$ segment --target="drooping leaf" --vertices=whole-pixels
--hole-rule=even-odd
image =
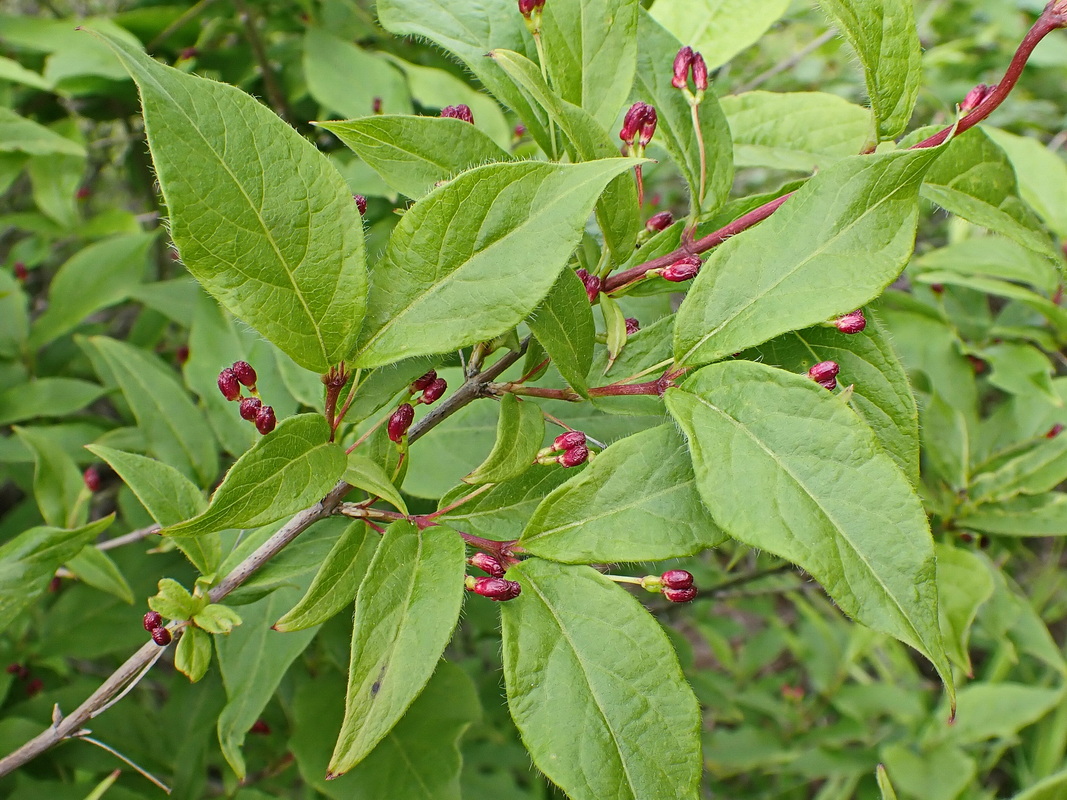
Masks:
[[[354,357],[359,366],[377,366],[413,356],[441,353],[498,336],[522,322],[548,293],[581,236],[587,216],[609,180],[633,165],[633,160],[621,158],[568,165],[533,162],[488,165],[468,171],[426,196],[404,215],[391,236],[388,248],[371,273],[370,310]]]
[[[526,321],[529,327],[570,387],[584,396],[587,388],[586,377],[592,363],[596,330],[591,307],[583,283],[572,270],[564,269],[549,294]]]
[[[936,549],[938,592],[941,627],[948,656],[971,675],[971,661],[969,653],[970,631],[980,606],[991,598],[994,591],[994,586],[987,567],[980,558],[965,550],[948,545],[938,544]]]
[[[326,494],[342,475],[346,467],[346,458],[342,447],[329,441],[329,426],[324,417],[317,414],[303,414],[284,420],[233,465],[214,494],[207,509],[192,519],[166,528],[163,533],[170,536],[193,536],[231,528],[250,528],[262,526],[307,507]]]
[[[0,426],[39,417],[62,417],[84,408],[104,394],[105,390],[96,384],[73,378],[54,377],[39,379],[15,385],[0,393]]]
[[[198,682],[206,673],[212,659],[212,648],[211,635],[198,627],[188,626],[184,631],[182,636],[177,645],[174,664],[176,669],[188,677],[191,683]]]
[[[895,138],[904,131],[911,117],[922,81],[922,47],[917,33],[913,2],[909,0],[820,0],[822,6],[833,18],[839,29],[855,50],[863,67],[868,93],[875,119],[879,141]]]
[[[170,233],[188,269],[219,302],[307,369],[322,372],[346,358],[355,343],[366,306],[366,270],[361,220],[347,186],[323,154],[267,108],[235,88],[163,66],[139,50],[114,37],[97,33],[118,55],[140,89],[146,131],[158,179],[170,214]]]
[[[652,9],[652,16],[677,38],[702,53],[709,68],[713,69],[729,61],[737,54],[760,39],[763,35],[785,12],[789,6],[788,0],[765,0],[755,4],[739,0],[657,0]]]
[[[33,480],[34,498],[46,523],[57,528],[76,528],[86,524],[88,517],[90,493],[86,487],[81,472],[72,458],[55,442],[42,436],[32,427],[24,428],[15,426],[13,431],[33,454],[35,465]]]
[[[536,556],[565,563],[624,562],[651,561],[688,556],[721,543],[725,537],[701,501],[685,441],[672,424],[664,424],[613,443],[580,473],[547,495],[535,510],[518,542],[521,548]]]
[[[543,413],[537,403],[531,400],[521,400],[513,394],[506,394],[500,401],[500,414],[497,427],[497,437],[492,450],[481,465],[463,479],[469,484],[500,483],[519,476],[531,466],[544,439],[545,425]]]
[[[898,276],[912,253],[918,212],[917,193],[923,175],[939,152],[927,149],[844,159],[813,177],[768,220],[718,247],[702,268],[679,310],[675,329],[675,355],[679,362],[689,365],[703,364],[765,341],[781,333],[806,327],[861,307],[874,298]]]
[[[322,127],[332,132],[378,173],[386,183],[398,192],[417,200],[437,185],[470,168],[493,162],[511,161],[512,157],[477,127],[462,120],[438,117],[374,115],[345,121],[319,123]]]
[[[127,604],[133,604],[134,598],[131,587],[119,568],[107,554],[91,543],[83,547],[81,551],[66,563],[66,567],[81,581],[94,588],[112,595]]]
[[[837,398],[807,378],[751,362],[733,361],[705,368],[665,394],[668,408],[688,437],[700,494],[717,523],[732,537],[796,563],[817,579],[843,610],[863,624],[896,637],[923,653],[935,666],[952,696],[952,677],[939,628],[934,553],[926,516],[906,477],[878,445],[871,430]]]
[[[588,566],[567,566],[531,558],[510,569],[506,575],[522,584],[521,596],[502,605],[504,669],[510,712],[536,765],[574,800],[661,798],[696,800],[701,769],[698,704],[683,676],[675,654],[663,630],[631,595]],[[566,709],[567,724],[560,724],[561,709]]]
[[[1067,163],[1057,151],[1046,146],[1037,138],[1016,135],[994,128],[983,126],[984,131],[1009,157],[1017,177],[1021,196],[1044,220],[1049,227],[1061,238],[1067,237]]]
[[[956,523],[959,528],[975,530],[996,535],[1028,537],[1067,536],[1067,494],[1060,492],[1048,492],[1030,496],[1021,496],[998,502],[984,503],[972,511],[961,514]]]
[[[993,464],[974,475],[969,494],[971,500],[981,503],[1009,500],[1017,495],[1040,495],[1053,489],[1067,478],[1067,437],[1057,436],[1051,439],[1043,438],[1024,448],[1018,453]]]
[[[1008,238],[1000,236],[983,236],[970,238],[926,252],[915,258],[909,268],[924,276],[929,273],[935,273],[941,278],[948,278],[946,273],[953,272],[962,275],[997,279],[1031,284],[1049,295],[1054,293],[1059,280],[1056,268],[1048,259]]]
[[[406,504],[401,494],[392,481],[391,477],[379,463],[356,452],[347,455],[347,463],[343,478],[346,482],[373,495],[384,499],[406,515],[408,513]]]
[[[31,155],[43,155],[52,156],[57,155],[84,156],[86,151],[83,146],[34,121],[21,116],[9,108],[3,106],[0,110],[0,152],[19,152]]]
[[[429,680],[457,622],[462,601],[465,560],[463,540],[452,530],[439,525],[420,532],[410,523],[398,522],[390,526],[379,544],[356,598],[355,619],[344,720],[329,766],[330,775],[341,775],[359,764],[394,727]]]

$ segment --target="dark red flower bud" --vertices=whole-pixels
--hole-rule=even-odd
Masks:
[[[670,211],[662,211],[650,217],[646,223],[646,228],[649,232],[654,233],[662,231],[669,227],[673,222],[673,217]]]
[[[190,353],[188,345],[180,345],[175,349],[174,360],[176,366],[181,367],[188,361]]]
[[[18,261],[14,264],[13,270],[15,278],[20,282],[25,282],[28,277],[28,271],[24,262]]]
[[[171,642],[172,638],[171,632],[166,627],[157,627],[151,631],[151,638],[156,644],[162,647],[167,645]]]
[[[372,113],[379,116],[382,112],[382,98],[379,96],[375,96],[372,101]]]
[[[35,678],[28,682],[25,689],[27,696],[32,698],[38,694],[43,690],[44,686],[43,680],[39,678]]]
[[[944,285],[940,283],[932,283],[929,287],[932,292],[936,295],[940,296],[944,293],[945,289]]]
[[[585,432],[574,430],[561,434],[554,439],[552,449],[559,451],[566,451],[578,446],[585,446],[587,439]]]
[[[443,395],[447,388],[447,383],[445,379],[437,378],[424,390],[419,402],[426,404],[431,404],[437,400]]]
[[[985,101],[997,87],[993,85],[980,84],[969,91],[960,105],[960,110],[965,113],[971,111]]]
[[[11,663],[6,669],[6,673],[13,675],[19,679],[24,680],[29,677],[30,672],[26,666],[18,663]]]
[[[247,421],[254,422],[258,414],[262,407],[262,403],[259,398],[252,397],[241,399],[239,410],[240,416]]]
[[[469,590],[495,601],[505,601],[513,599],[521,594],[521,586],[517,582],[494,577],[476,578],[467,585]]]
[[[808,377],[825,388],[832,390],[837,386],[836,377],[839,372],[839,366],[836,362],[830,361],[824,361],[816,364],[811,367],[807,373]]]
[[[501,562],[496,558],[484,552],[477,552],[467,559],[467,563],[485,572],[495,578],[503,578],[505,573],[505,569]]]
[[[640,134],[640,146],[647,146],[651,140],[655,132],[658,120],[658,117],[654,107],[650,106],[646,106],[646,110],[642,124]]]
[[[466,104],[459,104],[455,106],[447,106],[441,110],[440,117],[449,118],[454,118],[462,120],[469,123],[474,124],[474,119],[471,109]]]
[[[358,194],[354,194],[353,197],[360,215],[365,216],[367,208],[367,200],[365,196]]]
[[[695,55],[691,47],[685,46],[678,51],[673,64],[673,72],[672,85],[676,88],[681,89],[686,87],[689,70]]]
[[[91,466],[83,472],[83,480],[85,485],[90,491],[94,493],[100,490],[102,482],[100,473],[95,467]]]
[[[661,576],[662,585],[666,588],[673,589],[687,589],[693,586],[694,579],[692,574],[685,570],[675,569],[664,572]]]
[[[627,335],[632,335],[640,330],[640,322],[635,318],[625,318],[626,331]]]
[[[238,361],[233,364],[231,368],[237,379],[244,386],[250,388],[255,388],[257,379],[257,374],[250,364],[244,361]]]
[[[680,259],[662,270],[661,276],[666,280],[672,282],[680,282],[692,279],[697,275],[702,265],[700,258],[695,255],[689,255]]]
[[[557,460],[560,465],[566,468],[578,466],[588,460],[589,452],[586,445],[576,445],[568,449],[559,456]]]
[[[143,626],[146,631],[150,632],[158,628],[162,627],[163,623],[162,616],[158,612],[150,611],[143,616]]]
[[[576,270],[576,274],[582,281],[588,297],[591,303],[596,299],[602,288],[602,280],[597,276],[589,274],[585,269],[580,268]]]
[[[410,386],[410,392],[413,394],[417,392],[426,390],[437,378],[437,374],[435,370],[431,370],[415,380]]]
[[[981,359],[972,355],[967,355],[966,357],[971,364],[972,368],[976,375],[984,374],[987,370],[987,364]]]
[[[841,332],[847,334],[855,334],[861,332],[865,329],[867,322],[862,310],[856,310],[840,317],[834,321],[835,327]]]
[[[218,387],[225,398],[230,401],[234,401],[240,398],[241,394],[240,384],[234,370],[230,368],[226,368],[219,373],[218,380]]]
[[[695,88],[699,91],[705,91],[708,87],[708,69],[705,61],[700,53],[694,53],[692,63],[692,71]]]
[[[257,412],[255,419],[255,425],[259,433],[266,436],[276,428],[276,418],[275,413],[272,407],[268,405],[260,408]]]
[[[271,734],[271,729],[268,723],[262,719],[258,719],[251,727],[248,731],[252,734],[266,736]]]
[[[1045,438],[1052,439],[1057,437],[1064,429],[1064,425],[1059,423],[1055,423],[1049,430],[1045,435]]]
[[[514,134],[515,138],[520,139],[526,134],[527,130],[526,126],[520,123],[515,126],[514,130]]]
[[[186,60],[196,58],[199,54],[199,50],[195,47],[189,47],[181,49],[179,56],[179,60]]]
[[[625,115],[622,127],[619,134],[621,140],[631,145],[641,133],[643,145],[648,143],[644,138],[644,133],[646,126],[650,125],[651,129],[648,135],[649,140],[654,132],[657,120],[654,108],[642,102],[636,102],[630,108]]]
[[[388,421],[387,428],[388,438],[394,442],[400,442],[402,438],[406,433],[414,418],[414,409],[410,404],[404,403],[395,410]]]
[[[78,200],[84,200],[90,197],[93,191],[88,187],[81,187],[76,191],[75,198]]]
[[[545,5],[545,0],[518,0],[518,7],[520,12],[524,17],[529,18],[535,10],[541,9]]]
[[[676,603],[684,603],[691,602],[698,594],[696,587],[689,587],[687,588],[674,589],[672,588],[664,588],[663,593],[664,597],[670,601]]]
[[[55,593],[59,591],[62,587],[62,579],[58,576],[54,576],[50,581],[47,590],[51,593]]]

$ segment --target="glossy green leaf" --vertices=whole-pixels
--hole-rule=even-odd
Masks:
[[[657,0],[652,9],[652,16],[678,39],[702,53],[710,70],[720,66],[757,41],[786,11],[789,6],[788,0],[767,0],[754,4],[740,0]],[[672,54],[668,64],[674,59]]]
[[[584,396],[587,388],[586,377],[592,363],[596,330],[590,303],[583,284],[572,270],[564,269],[549,294],[526,321],[529,327],[570,387]]]
[[[174,665],[177,670],[188,677],[191,683],[198,682],[206,673],[210,665],[212,656],[212,648],[211,635],[205,631],[193,626],[188,626],[184,631],[175,651]]]
[[[73,378],[56,377],[39,379],[15,385],[0,393],[0,426],[38,417],[60,417],[68,415],[85,407],[103,395],[105,390],[97,384]]]
[[[632,595],[589,567],[561,565],[531,558],[510,569],[507,576],[522,584],[521,596],[502,605],[504,671],[510,712],[537,767],[574,800],[661,798],[696,800],[701,769],[699,708],[665,632]],[[565,709],[567,724],[561,724],[561,709]]]
[[[510,540],[519,538],[528,519],[547,494],[574,475],[554,464],[533,466],[516,479],[495,486],[444,515],[443,519],[463,531],[494,540]],[[441,496],[438,507],[443,508],[471,492],[469,485],[462,484]]]
[[[1021,496],[998,502],[984,503],[974,510],[962,514],[955,524],[960,528],[974,530],[997,535],[1024,537],[1067,536],[1067,494],[1060,492],[1048,492],[1031,496]]]
[[[854,387],[849,403],[859,416],[872,428],[881,444],[915,486],[919,482],[919,431],[917,406],[903,366],[894,351],[884,326],[873,313],[867,311],[867,328],[862,333],[846,335],[831,327],[814,327],[785,334],[754,349],[759,357],[751,359],[803,375],[816,363],[831,360],[840,365],[839,385]]]
[[[306,508],[328,493],[342,475],[347,464],[343,448],[329,440],[330,430],[325,418],[317,414],[305,414],[283,420],[273,432],[265,436],[233,465],[214,494],[207,509],[193,519],[166,528],[162,533],[172,536],[193,536],[225,529],[259,527]]]
[[[680,31],[674,28],[674,35],[652,17],[646,12],[640,11],[638,25],[638,63],[635,95],[656,108],[658,117],[658,125],[654,142],[663,145],[688,185],[692,196],[699,194],[700,176],[699,146],[693,124],[690,107],[680,92],[671,85],[674,58],[681,46],[678,37],[688,39],[692,26],[688,20]],[[705,195],[696,203],[705,211],[713,210],[725,203],[732,186],[734,171],[730,128],[714,93],[709,91],[698,109],[706,160]],[[753,15],[751,9],[735,14],[737,20],[751,19]],[[774,1],[760,4],[759,16],[764,8],[787,4]],[[705,50],[703,54],[715,60],[717,51]],[[712,16],[701,13],[701,22]],[[727,38],[723,41],[730,41],[730,31],[724,31]],[[654,8],[659,9],[664,0],[659,0]]]
[[[721,98],[720,103],[730,127],[736,165],[742,167],[767,167],[808,173],[826,167],[840,159],[861,152],[871,132],[870,115],[868,111],[835,95],[821,92],[778,92],[753,91]]]
[[[720,545],[725,537],[701,502],[685,440],[673,425],[667,423],[613,443],[578,474],[543,498],[527,524],[518,544],[527,552],[550,560],[573,563],[653,561],[694,555],[704,549]]]
[[[452,530],[439,525],[420,532],[413,524],[397,522],[390,526],[379,545],[356,598],[355,619],[344,722],[328,768],[331,775],[345,774],[362,761],[393,728],[429,680],[457,622],[464,591],[465,550],[462,539]]]
[[[545,437],[545,423],[543,413],[537,403],[530,399],[521,400],[513,394],[505,394],[500,400],[500,413],[497,426],[497,436],[493,448],[482,464],[464,478],[464,482],[470,484],[500,483],[519,476],[532,465]]]
[[[99,34],[115,51],[138,84],[156,173],[170,214],[170,233],[189,271],[223,305],[307,369],[322,372],[346,358],[355,343],[367,301],[362,224],[346,184],[316,148],[264,106],[235,88],[165,67],[123,41]]]
[[[426,196],[404,215],[391,236],[388,248],[371,273],[370,309],[355,356],[358,366],[377,366],[413,356],[445,352],[500,335],[523,321],[548,293],[580,239],[587,218],[608,180],[632,166],[634,161],[622,158],[568,165],[533,162],[490,165],[470,170]]]
[[[411,113],[411,102],[403,74],[381,54],[364,49],[320,27],[308,26],[303,43],[303,68],[309,92],[316,101],[329,110],[345,117],[357,117],[372,113],[376,99],[380,103],[382,112],[388,114]]]
[[[986,564],[978,557],[966,550],[948,545],[940,544],[935,547],[936,555],[940,623],[948,656],[968,673],[973,675],[969,650],[971,627],[977,615],[979,607],[993,597],[994,585]]]
[[[33,454],[35,465],[33,480],[34,498],[46,523],[56,528],[76,528],[86,523],[88,519],[90,493],[85,485],[82,474],[74,461],[58,444],[40,435],[35,428],[16,427],[12,430]]]
[[[85,448],[109,464],[126,484],[149,513],[161,526],[174,525],[198,515],[206,508],[206,502],[200,490],[187,478],[171,466],[147,457],[99,445],[89,445]],[[209,575],[215,570],[221,558],[221,543],[217,535],[205,535],[199,537],[176,540],[176,544],[202,574]]]
[[[922,188],[923,196],[962,218],[1006,236],[1037,253],[1053,258],[1061,258],[1055,246],[1034,212],[1020,197],[1016,176],[1006,153],[980,128],[973,128],[945,145],[943,154],[929,170]]]
[[[85,156],[85,148],[77,143],[32,120],[22,117],[9,108],[0,107],[0,152],[21,152],[30,155],[60,155]]]
[[[868,94],[877,125],[877,134],[880,141],[894,138],[903,133],[912,115],[922,81],[922,46],[919,39],[912,0],[819,0],[822,5],[855,50],[863,67]]]
[[[392,481],[389,473],[378,463],[356,452],[347,455],[347,464],[343,477],[345,481],[355,487],[363,490],[374,496],[384,499],[406,515],[408,513],[406,504],[401,494]]]
[[[707,367],[666,394],[667,407],[687,435],[701,496],[717,523],[733,538],[796,563],[818,580],[844,612],[870,627],[893,636],[922,652],[933,663],[952,695],[952,677],[939,628],[934,552],[926,517],[905,476],[879,446],[872,432],[841,400],[807,378],[751,362],[737,361]]]
[[[42,526],[24,531],[0,546],[0,631],[19,618],[45,591],[57,568],[79,553],[85,545],[91,542],[113,522],[115,516],[111,515],[79,528],[69,530]]]
[[[113,237],[90,245],[79,251],[62,265],[51,282],[49,288],[49,303],[44,313],[33,322],[30,338],[31,347],[38,348],[74,329],[96,312],[127,299],[143,278],[150,253],[157,236],[153,233]]]
[[[511,161],[512,157],[477,127],[462,120],[438,117],[374,115],[345,121],[319,123],[322,127],[332,132],[378,173],[386,183],[398,192],[412,198],[420,198],[439,184],[470,168],[493,162]]]
[[[612,126],[626,102],[635,73],[637,52],[637,16],[639,5],[635,0],[556,0],[550,5],[545,3],[542,19],[542,34],[546,66],[549,78],[563,99],[586,110],[604,128]]]
[[[127,604],[132,604],[134,600],[132,589],[115,562],[104,552],[92,544],[88,544],[75,556],[66,563],[67,568],[81,581],[94,588],[112,595]]]
[[[89,338],[88,343],[114,377],[130,406],[152,454],[203,485],[213,481],[218,469],[218,458],[214,441],[200,411],[191,401],[171,370],[163,365],[158,358],[124,342],[100,336]]]
[[[352,603],[364,578],[379,541],[380,536],[361,521],[355,521],[349,525],[338,539],[322,563],[304,597],[280,619],[273,626],[276,631],[286,632],[305,629],[323,623]]]
[[[679,310],[675,331],[675,355],[680,363],[692,365],[708,363],[788,331],[806,327],[861,307],[875,297],[897,277],[912,253],[918,212],[917,193],[923,175],[939,152],[929,149],[844,159],[813,177],[766,222],[723,243],[705,263]]]

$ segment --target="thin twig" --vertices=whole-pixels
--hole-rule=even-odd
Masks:
[[[733,90],[730,94],[740,94],[754,90],[770,79],[783,72],[790,70],[806,57],[819,48],[833,39],[837,32],[835,28],[830,28],[818,37],[810,42],[797,52],[779,62],[754,78]]]
[[[118,758],[130,766],[148,780],[164,791],[168,796],[172,792],[171,788],[153,775],[117,750],[102,742],[87,735],[79,735],[74,738],[89,742],[105,750]]]
[[[173,21],[150,42],[146,47],[147,52],[152,53],[167,39],[188,22],[208,8],[208,7],[217,0],[201,0],[188,9]]]
[[[274,71],[270,64],[268,56],[256,25],[256,20],[248,6],[245,0],[234,0],[240,18],[245,28],[247,38],[262,76],[267,97],[271,106],[280,117],[288,122],[292,120],[287,99],[278,82]]]
[[[159,533],[161,526],[157,524],[135,530],[120,536],[100,542],[96,546],[97,550],[105,551],[113,549],[129,544],[135,543],[143,540],[151,535]]]

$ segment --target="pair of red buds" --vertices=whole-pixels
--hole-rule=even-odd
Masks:
[[[240,401],[239,413],[243,419],[254,423],[260,434],[265,435],[274,430],[277,421],[273,407],[263,404],[257,396],[242,397],[242,386],[247,387],[254,396],[257,392],[256,388],[257,374],[251,365],[244,361],[236,361],[231,367],[221,370],[217,381],[220,391],[228,401]]]
[[[584,285],[590,303],[594,302],[602,289],[603,283],[602,279],[595,275],[591,275],[588,271],[583,268],[579,268],[575,272]]]
[[[421,390],[421,395],[415,402],[419,404],[431,404],[440,398],[447,389],[447,382],[443,379],[437,377],[436,371],[431,370],[419,378],[410,385],[409,392],[413,395]],[[389,439],[394,442],[399,443],[407,433],[414,419],[414,409],[410,403],[403,403],[391,415],[387,424],[387,434]]]
[[[646,576],[640,580],[641,587],[650,592],[661,593],[671,602],[680,603],[690,602],[697,596],[698,591],[694,585],[694,576],[686,570],[673,569],[666,571],[659,576],[651,575]],[[631,578],[625,582],[634,582]]]
[[[150,611],[143,616],[143,626],[145,630],[149,632],[154,642],[161,647],[168,645],[172,639],[170,631],[164,627],[162,617],[158,612]]]
[[[497,602],[512,600],[521,594],[521,585],[517,582],[498,577],[485,577],[477,578],[473,576],[466,576],[464,586],[468,590]]]
[[[638,102],[633,104],[626,114],[619,135],[620,139],[632,148],[636,147],[643,148],[649,144],[655,132],[658,120],[655,108],[642,102]]]
[[[447,106],[441,109],[439,116],[443,118],[456,118],[474,125],[474,120],[472,110],[465,104],[459,104],[454,106]]]
[[[555,463],[565,468],[575,467],[589,460],[590,454],[586,443],[587,438],[584,432],[572,430],[557,436],[551,445],[538,452],[536,458],[536,463],[545,465]]]
[[[689,45],[680,49],[674,60],[672,86],[678,89],[688,90],[688,81],[691,73],[696,91],[699,97],[708,87],[708,69],[705,61],[700,53],[694,51]]]

